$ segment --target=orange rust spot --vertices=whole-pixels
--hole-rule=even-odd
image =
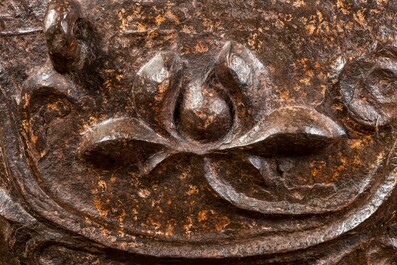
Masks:
[[[104,180],[100,180],[99,182],[98,180],[98,185],[104,190],[108,189],[107,188],[107,185],[105,181]]]
[[[384,158],[385,156],[385,152],[383,151],[378,154],[376,159],[377,159],[375,164],[379,164]]]
[[[375,14],[379,14],[381,11],[377,9],[371,9],[370,12]]]
[[[183,33],[190,34],[192,32],[193,28],[193,27],[185,25],[184,24],[182,31]]]
[[[155,229],[160,229],[162,224],[161,223],[160,221],[156,220],[155,220],[151,217],[150,217],[147,219],[149,223],[153,226],[154,226]]]
[[[318,168],[314,168],[312,171],[312,176],[315,177],[317,176],[320,171]]]
[[[100,228],[100,232],[102,233],[104,237],[109,238],[111,236],[111,232],[108,230],[104,228]]]
[[[190,230],[193,225],[192,224],[192,219],[189,215],[189,217],[187,217],[187,221],[184,225],[184,229],[186,234],[189,235],[191,234],[191,231]]]
[[[167,222],[167,223],[165,235],[168,236],[172,236],[174,234],[174,230],[176,222],[174,219],[172,219]]]
[[[335,171],[331,178],[333,179],[331,180],[337,180],[340,175],[339,171]]]
[[[354,25],[353,22],[349,21],[349,22],[345,24],[345,28],[351,30],[352,29]]]
[[[25,132],[28,132],[29,130],[29,122],[26,120],[25,119],[22,123],[23,128]]]
[[[280,98],[284,100],[288,100],[289,98],[289,91],[287,90],[288,91],[284,91],[280,93]]]
[[[120,225],[123,225],[125,214],[126,216],[126,211],[125,213],[124,209],[122,209],[122,213],[120,214],[118,218],[119,220]]]
[[[138,192],[139,197],[144,198],[146,198],[151,194],[149,190],[145,189],[140,189]]]
[[[120,25],[120,29],[125,30],[128,25],[127,23],[128,23],[126,19],[123,18],[122,20],[122,24]]]
[[[328,33],[330,31],[329,27],[329,23],[325,21],[321,23],[320,23],[318,27],[318,33],[325,32],[323,33]]]
[[[318,17],[318,21],[321,22],[322,22],[324,18],[322,12],[320,10],[316,10],[318,11],[316,12]]]
[[[98,198],[96,198],[94,202],[97,209],[101,216],[103,216],[105,218],[108,216],[109,210],[105,209],[105,207],[102,201]]]
[[[164,40],[168,40],[175,39],[179,36],[175,33],[173,33],[166,35],[164,38]]]
[[[112,175],[110,179],[110,180],[113,184],[116,180],[116,176],[114,175]]]
[[[285,17],[285,21],[289,22],[290,21],[293,19],[293,14],[287,14]],[[261,31],[262,33],[262,30]]]
[[[361,164],[361,160],[358,155],[354,155],[354,158],[352,163],[356,165],[360,165]]]
[[[209,49],[207,45],[205,44],[200,40],[195,46],[195,48],[194,46],[196,52],[199,53],[203,53],[208,51]]]
[[[189,185],[189,190],[185,193],[188,195],[190,195],[197,194],[199,191],[197,187],[193,185]]]
[[[299,91],[303,88],[299,85],[297,85],[292,88],[296,91]]]
[[[140,32],[146,32],[147,30],[147,28],[145,24],[138,22],[136,24],[137,31]]]
[[[120,81],[121,81],[124,76],[125,75],[119,74],[117,74],[116,77],[117,80]]]
[[[113,89],[112,88],[112,81],[108,79],[109,80],[105,80],[104,85],[105,83],[105,87],[109,90]]]
[[[252,47],[261,47],[263,44],[263,42],[261,41],[259,36],[257,32],[252,32],[254,33],[250,33],[250,35],[248,39],[248,45]]]
[[[324,167],[325,167],[326,163],[325,161],[319,161],[315,162],[311,162],[310,165],[313,169],[312,170],[312,176],[315,177],[319,174]]]
[[[293,6],[296,7],[302,7],[306,6],[306,2],[303,0],[296,0],[295,2],[294,0]]]
[[[203,210],[199,212],[198,215],[198,221],[200,222],[207,221],[208,219],[208,215],[209,211],[207,210]]]
[[[314,71],[312,70],[307,70],[306,73],[309,77],[313,77],[314,75]]]
[[[159,34],[158,33],[153,31],[154,32],[150,32],[149,34],[149,38],[153,39],[157,37]]]
[[[30,95],[26,94],[23,96],[22,95],[22,99],[26,102],[25,103],[23,107],[26,109],[29,105],[30,101]]]
[[[177,23],[179,23],[180,22],[178,17],[169,10],[167,10],[165,14],[166,17],[176,22]]]
[[[349,13],[349,11],[345,6],[345,5],[342,0],[338,0],[337,3],[337,8],[341,10],[344,15],[345,13],[345,15]]]
[[[313,35],[316,30],[316,26],[312,23],[310,23],[306,25],[306,30],[309,35]]]
[[[367,135],[363,137],[369,142],[372,143],[374,142],[374,138],[373,135]]]
[[[305,77],[307,78],[300,79],[299,82],[305,84],[305,85],[309,85],[311,82],[311,78],[309,77]]]
[[[34,134],[31,136],[31,141],[36,145],[38,139],[38,135]]]
[[[301,59],[297,59],[296,61],[304,66],[304,68],[307,68],[308,67],[310,63],[310,59],[306,58],[299,58]]]
[[[54,110],[59,111],[59,106],[55,103],[49,103],[51,104],[47,104],[48,109],[50,110]]]
[[[166,18],[160,15],[158,15],[158,17],[157,15],[155,19],[157,26],[159,26],[163,23],[162,22],[166,21]]]
[[[230,223],[230,220],[226,217],[222,217],[221,216],[220,221],[215,224],[215,228],[218,232],[222,232]]]
[[[343,105],[340,104],[336,104],[332,106],[332,109],[336,111],[342,111],[343,109]]]
[[[367,20],[366,22],[365,17],[363,11],[364,10],[361,10],[357,11],[357,13],[353,15],[355,21],[356,21],[360,24],[364,26],[367,26]]]
[[[181,180],[186,179],[188,175],[189,174],[185,172],[180,175],[177,177]]]
[[[348,140],[348,143],[352,149],[360,149],[364,148],[365,144],[364,146],[364,140],[360,139],[355,139],[357,140]]]

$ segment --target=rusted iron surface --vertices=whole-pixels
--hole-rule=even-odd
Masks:
[[[8,0],[0,4],[0,145],[1,149],[0,182],[0,263],[9,264],[397,264],[396,170],[397,66],[397,2],[390,0],[364,1],[311,1],[307,0],[265,1],[141,1],[61,0],[41,1]]]

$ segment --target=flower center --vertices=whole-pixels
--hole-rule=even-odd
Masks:
[[[193,82],[185,89],[176,113],[176,122],[181,133],[188,138],[201,142],[210,142],[218,140],[224,137],[230,130],[233,124],[233,117],[231,104],[228,96],[223,88],[216,78],[212,76],[203,83],[200,81]]]

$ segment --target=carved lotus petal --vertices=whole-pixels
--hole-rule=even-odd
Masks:
[[[252,154],[264,156],[272,156],[276,154],[285,154],[292,155],[296,153],[311,153],[322,149],[327,146],[340,140],[345,134],[343,129],[328,117],[314,110],[303,107],[292,106],[278,109],[272,112],[262,120],[255,125],[251,130],[230,144],[221,146],[221,150],[233,149],[244,150]]]
[[[136,111],[139,117],[146,121],[154,129],[164,129],[170,132],[175,130],[174,121],[174,114],[177,98],[179,94],[182,77],[183,67],[183,63],[180,57],[176,54],[172,52],[161,52],[155,56],[138,71],[133,88],[133,94],[135,103]]]
[[[239,131],[243,131],[252,126],[259,117],[267,113],[271,108],[270,102],[271,84],[268,71],[266,68],[252,52],[240,44],[232,42],[227,42],[222,49],[217,58],[215,69],[218,79],[230,94],[236,113],[236,124],[241,124],[241,127],[237,128]]]
[[[92,127],[84,134],[84,138],[79,149],[79,156],[84,160],[92,164],[98,168],[113,169],[121,166],[136,165],[143,169],[145,161],[148,163],[147,167],[153,167],[156,165],[149,165],[158,160],[158,153],[164,149],[168,142],[161,138],[151,129],[147,125],[135,118],[116,118],[104,121]],[[155,155],[155,159],[150,160],[150,158]]]

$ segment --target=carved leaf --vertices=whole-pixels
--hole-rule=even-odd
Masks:
[[[322,207],[296,203],[293,203],[286,200],[280,201],[272,201],[269,192],[266,191],[254,184],[253,180],[245,178],[245,176],[252,176],[256,169],[247,162],[238,168],[234,167],[234,164],[227,158],[224,160],[217,158],[206,157],[204,169],[206,178],[209,184],[216,193],[222,198],[239,208],[257,212],[264,214],[277,214],[290,215],[313,214],[317,214],[335,211],[339,207]],[[242,174],[243,170],[248,170],[251,166],[252,172],[250,173]],[[259,175],[256,179],[260,179]]]

